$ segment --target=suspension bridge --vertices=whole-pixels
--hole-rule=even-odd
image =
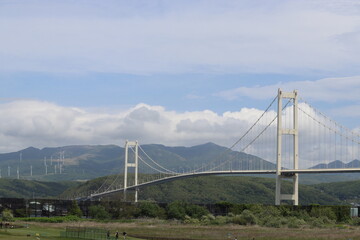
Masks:
[[[295,205],[299,205],[299,174],[345,173],[354,172],[360,172],[360,135],[331,119],[304,100],[299,96],[297,91],[285,92],[279,89],[277,95],[265,110],[259,113],[255,122],[247,123],[247,129],[239,129],[239,138],[232,145],[212,159],[208,159],[200,166],[188,170],[177,171],[166,168],[144,151],[137,141],[125,141],[125,153],[124,172],[119,174],[111,184],[102,184],[97,191],[93,192],[88,198],[99,198],[106,195],[121,192],[126,196],[126,192],[130,190],[135,191],[135,203],[138,199],[138,190],[146,186],[184,178],[209,175],[244,174],[271,174],[276,176],[275,204],[279,205],[284,201],[289,201]],[[292,187],[290,192],[285,192],[282,186],[285,180],[292,181]],[[151,173],[145,178],[139,177],[139,173]],[[123,177],[121,184],[114,183]]]

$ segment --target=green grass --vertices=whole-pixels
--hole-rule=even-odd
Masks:
[[[37,233],[40,237],[40,239],[46,239],[69,240],[66,238],[60,238],[60,231],[63,229],[53,228],[46,228],[39,226],[25,225],[25,227],[23,228],[7,229],[1,229],[0,232],[0,239],[24,240],[25,239],[36,239]]]
[[[23,224],[23,228],[8,229],[2,228],[4,229],[0,229],[0,239],[21,240],[27,239],[31,240],[35,240],[38,236],[41,240],[47,239],[45,240],[74,240],[74,238],[70,238],[60,237],[60,232],[64,231],[64,229],[62,228],[56,227],[56,225],[54,225],[55,227],[44,226],[29,224]],[[138,238],[129,237],[126,239],[133,240],[142,240]]]
[[[177,221],[164,221],[153,219],[144,219],[129,223],[111,222],[106,223],[88,222],[83,221],[66,223],[52,223],[32,222],[27,225],[27,222],[23,222],[17,221],[16,224],[27,226],[29,228],[7,229],[0,229],[0,239],[19,240],[35,240],[37,232],[42,240],[70,240],[71,238],[60,237],[60,232],[64,231],[66,226],[75,226],[92,228],[109,229],[113,235],[116,230],[121,233],[125,231],[131,236],[136,236],[140,238],[127,237],[128,240],[153,239],[160,238],[164,239],[168,238],[206,240],[233,239],[237,237],[238,240],[247,240],[255,238],[257,240],[273,239],[274,240],[283,240],[287,239],[296,240],[345,239],[360,240],[360,228],[345,225],[326,228],[303,228],[291,229],[286,227],[274,228],[255,226],[244,226],[231,224],[220,226],[204,226],[193,224],[182,224]],[[29,233],[30,237],[26,237]]]

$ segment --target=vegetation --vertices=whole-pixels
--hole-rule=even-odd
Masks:
[[[83,215],[83,214],[80,208],[77,203],[77,201],[73,200],[72,203],[71,208],[69,210],[69,215],[77,216],[78,217],[82,217]]]
[[[275,179],[245,176],[204,176],[178,180],[150,186],[142,188],[139,195],[140,199],[144,200],[167,203],[177,200],[187,202],[202,204],[209,204],[224,201],[236,203],[242,203],[273,204],[275,200]],[[303,205],[315,204],[328,205],[339,205],[343,203],[335,196],[327,193],[312,186],[300,185],[300,203]],[[98,190],[105,181],[106,177],[96,179],[91,180],[77,187],[71,188],[65,191],[61,196],[73,196],[80,192],[86,193]],[[111,183],[117,178],[114,176],[107,178],[107,182]],[[140,174],[140,178],[150,178],[152,175],[144,175]],[[285,187],[290,188],[290,183],[284,183]],[[114,199],[119,199],[120,195],[114,195]],[[111,197],[106,197],[111,200]]]
[[[105,208],[104,206],[100,205],[94,205],[89,208],[89,215],[93,218],[101,220],[105,220],[110,218],[110,214],[109,213]]]
[[[81,220],[82,219],[78,217],[73,215],[68,215],[70,216],[61,216],[48,218],[36,217],[28,217],[16,218],[16,220],[18,220],[26,222],[34,222],[51,223],[55,223],[72,222],[76,222]]]
[[[9,209],[4,209],[2,212],[2,218],[1,216],[2,221],[10,222],[14,220],[14,217],[12,211]]]
[[[45,218],[18,218],[16,222],[25,221],[34,224],[45,224],[47,229],[52,223],[57,223],[63,230],[65,226],[74,226],[95,227],[103,229],[108,229],[112,232],[120,229],[129,233],[130,237],[134,237],[147,239],[151,237],[165,238],[170,237],[180,239],[221,239],[229,236],[234,237],[238,235],[238,239],[250,239],[254,237],[258,239],[296,239],[296,233],[302,235],[301,239],[329,239],[329,235],[335,238],[346,236],[353,239],[360,239],[360,235],[358,229],[360,225],[360,220],[349,218],[349,206],[322,206],[318,205],[304,206],[269,206],[253,204],[237,204],[226,202],[221,202],[212,207],[213,211],[224,214],[216,215],[210,214],[206,207],[180,201],[176,201],[166,205],[145,201],[134,204],[123,204],[115,206],[112,202],[102,202],[98,205],[91,206],[89,210],[93,221],[72,216]],[[119,212],[127,212],[127,217],[119,217]],[[129,217],[133,218],[132,224],[121,224],[128,221]],[[281,231],[271,230],[281,228]],[[313,227],[317,230],[312,231]],[[320,229],[328,229],[323,231]],[[251,227],[256,225],[256,228]]]
[[[76,182],[46,182],[25,180],[13,179],[0,178],[0,197],[5,198],[35,198],[33,197],[40,198],[47,198],[56,197],[69,188],[78,186],[80,184]]]

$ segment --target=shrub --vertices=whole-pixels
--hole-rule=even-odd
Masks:
[[[211,215],[213,214],[207,214],[209,215],[202,216],[200,220],[200,222],[203,224],[207,224],[205,225],[210,224],[211,224],[213,220],[214,221],[215,220],[215,216]]]
[[[350,212],[350,206],[332,206],[332,208],[336,216],[336,221],[339,222],[349,222],[351,219],[349,212]]]
[[[360,226],[360,218],[358,217],[351,219],[350,224],[354,226]]]
[[[232,222],[236,224],[245,225],[253,225],[257,224],[258,219],[256,217],[252,212],[248,210],[244,210],[240,215],[237,215],[233,217]]]
[[[167,206],[167,207],[166,211],[168,220],[169,219],[175,219],[184,220],[186,215],[187,215],[192,218],[195,218],[200,220],[202,216],[209,214],[209,211],[204,207],[192,204],[185,203],[185,202],[176,201],[171,203]]]
[[[167,218],[170,219],[175,219],[184,220],[186,215],[185,204],[182,202],[176,201],[169,204],[166,209]]]
[[[68,216],[62,217],[40,218],[38,217],[18,218],[18,219],[23,221],[32,222],[39,222],[54,223],[71,222],[82,220],[79,217],[71,215]]]
[[[289,218],[288,219],[287,226],[290,228],[298,228],[304,225],[306,225],[306,223],[303,219],[299,219],[295,217],[291,217]]]
[[[127,219],[133,218],[138,214],[139,210],[133,204],[129,205],[126,204],[116,203],[118,205],[113,206],[109,209],[109,213],[110,213],[112,218],[116,219],[120,218]]]
[[[272,206],[270,206],[262,208],[260,212],[259,211],[258,215],[263,216],[265,216],[278,217],[282,215],[280,210],[276,207]]]
[[[9,221],[14,221],[14,217],[12,211],[9,209],[4,209],[2,212],[2,221],[6,221],[11,222]]]
[[[83,215],[83,214],[79,206],[78,205],[76,200],[74,200],[73,199],[72,204],[69,210],[69,214],[67,215],[74,215],[72,216],[82,217]]]
[[[311,227],[315,227],[320,228],[324,227],[324,223],[322,218],[318,218],[312,217],[309,222],[310,226]]]
[[[232,203],[224,201],[220,201],[215,204],[217,210],[222,214],[229,214],[227,213],[232,212],[234,211],[234,207],[239,206],[240,205],[235,205]],[[242,208],[241,211],[243,210]]]
[[[138,216],[154,218],[158,217],[160,218],[164,217],[165,213],[164,209],[157,205],[157,204],[150,202],[148,202],[144,201],[146,202],[141,202],[139,205],[139,211]]]
[[[247,209],[253,213],[256,214],[260,213],[264,211],[264,209],[268,208],[267,206],[263,206],[259,204],[248,204],[247,206],[246,204],[246,209]]]
[[[202,216],[206,216],[210,212],[204,207],[192,204],[187,204],[185,208],[186,214],[193,218],[200,219],[201,219]]]
[[[229,222],[229,221],[228,217],[220,216],[218,216],[210,222],[211,224],[218,225],[223,225]]]
[[[195,218],[191,218],[190,216],[186,215],[184,221],[184,223],[191,224],[198,224],[200,223],[199,219]]]
[[[95,205],[90,207],[89,208],[89,215],[93,218],[103,220],[111,218],[109,214],[103,206],[99,205]]]
[[[283,218],[279,217],[269,217],[265,223],[264,221],[264,226],[269,227],[280,228],[283,224]]]
[[[241,215],[236,215],[232,217],[230,221],[231,221],[231,223],[242,225],[243,225],[245,224],[243,220],[240,216]]]
[[[317,206],[313,206],[313,207],[310,212],[310,216],[313,217],[319,218],[320,217],[327,217],[328,219],[335,220],[337,219],[337,217],[335,213],[331,207],[325,207]]]
[[[201,224],[210,225],[223,225],[229,222],[229,217],[222,216],[218,216],[216,217],[211,214],[209,214],[205,216],[202,216],[201,221],[200,219]]]
[[[27,215],[26,208],[19,208],[21,209],[16,209],[14,213],[14,216],[17,217],[26,217]]]

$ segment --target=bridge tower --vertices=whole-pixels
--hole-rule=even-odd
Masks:
[[[134,185],[138,185],[138,141],[127,141],[126,139],[125,146],[125,156],[124,175],[124,199],[126,202],[126,192],[128,185],[128,168],[134,168],[135,170],[134,176],[135,180],[134,181]],[[134,147],[135,149],[135,153],[133,161],[130,162],[129,159],[129,147]],[[138,200],[138,189],[136,189],[135,192],[135,202],[139,201]]]
[[[298,205],[298,173],[290,174],[286,174],[282,173],[282,135],[292,135],[293,143],[293,152],[292,156],[293,164],[293,170],[298,169],[298,95],[296,90],[292,92],[283,92],[280,88],[278,91],[278,104],[277,127],[277,151],[276,188],[275,204],[280,205],[282,200],[288,200],[293,201],[293,205]],[[288,128],[283,128],[282,123],[282,115],[283,105],[282,103],[283,99],[289,99],[293,101],[293,117],[292,126]],[[281,184],[283,179],[292,179],[293,186],[292,193],[288,194],[282,194],[281,188]]]

